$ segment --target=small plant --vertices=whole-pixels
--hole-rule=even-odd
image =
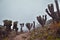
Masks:
[[[23,32],[22,27],[24,27],[24,23],[20,23],[21,28],[21,32]]]
[[[47,19],[47,15],[43,15],[43,17],[39,16],[37,16],[38,23],[39,22],[42,26],[43,28],[45,24]]]

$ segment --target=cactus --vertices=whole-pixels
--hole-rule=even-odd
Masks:
[[[3,20],[4,24],[5,27],[6,25],[6,30],[9,31],[11,31],[12,21],[10,20]]]
[[[20,23],[21,28],[21,32],[23,32],[22,27],[24,27],[24,23]]]
[[[37,16],[38,23],[39,22],[42,26],[43,28],[45,24],[47,19],[47,15],[43,15],[43,17],[39,16]]]
[[[33,28],[35,32],[35,21],[33,21]]]
[[[33,24],[31,23],[26,23],[26,27],[28,28],[29,32],[30,32],[31,27],[32,29]]]
[[[48,4],[48,9],[45,10],[47,14],[51,17],[52,17],[53,21],[54,21],[58,22],[60,19],[60,15],[59,8],[57,0],[55,0],[56,7],[57,11],[55,13],[54,9],[54,5],[52,4]]]
[[[13,24],[13,30],[14,28],[17,33],[18,30],[17,26],[18,22],[18,21],[15,21]]]

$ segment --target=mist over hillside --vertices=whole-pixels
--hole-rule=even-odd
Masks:
[[[25,23],[35,21],[36,22],[36,26],[38,22],[37,23],[36,16],[45,14],[45,9],[47,5],[47,4],[52,3],[53,3],[53,0],[45,0],[47,1],[43,0],[0,0],[0,24],[4,25],[3,24],[3,20],[7,19],[10,20],[14,21],[18,21],[18,27],[20,27],[19,23]],[[27,27],[22,28],[25,30],[26,28]],[[49,15],[48,18],[49,19],[50,19]]]
[[[52,3],[54,3],[54,0],[45,0],[47,1],[41,0],[0,0],[0,25],[3,25],[3,20],[8,19],[8,20],[12,20],[14,23],[14,21],[18,21],[18,28],[20,28],[20,24],[19,26],[20,23],[25,23],[26,25],[27,22],[31,22],[32,24],[32,21],[35,21],[37,26],[38,24],[38,23],[36,19],[36,16],[42,15],[46,14],[45,9],[47,5],[47,4]],[[47,20],[51,19],[51,17],[47,16]],[[22,29],[27,30],[26,26]]]

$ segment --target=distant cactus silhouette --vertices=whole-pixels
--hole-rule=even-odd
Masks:
[[[20,23],[21,28],[21,32],[23,32],[22,27],[24,27],[24,23]]]
[[[52,17],[53,20],[58,22],[60,20],[60,16],[59,7],[57,0],[55,0],[56,7],[57,11],[55,13],[54,9],[54,5],[52,4],[48,4],[48,9],[45,10],[50,17]]]
[[[6,25],[6,30],[9,31],[11,31],[12,21],[10,20],[3,20],[4,24],[5,27]]]
[[[18,21],[15,21],[13,24],[13,30],[14,28],[17,33],[18,30],[17,26],[18,22]]]
[[[33,28],[35,32],[35,21],[33,21]]]
[[[30,32],[31,27],[32,29],[33,24],[31,23],[26,23],[26,26]]]
[[[37,16],[38,23],[39,22],[42,26],[43,28],[45,24],[47,19],[47,15],[43,15],[43,17],[39,16]]]

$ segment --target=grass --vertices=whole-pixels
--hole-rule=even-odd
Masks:
[[[42,28],[42,27],[36,29],[34,34],[34,31],[31,32],[31,40],[40,39],[53,40],[60,40],[60,38],[58,38],[55,36],[56,34],[55,35],[57,28],[60,28],[60,23],[55,23],[57,24],[52,24],[49,26],[51,29],[52,30],[48,30],[48,26]]]
[[[43,40],[43,39],[50,40],[60,40],[60,38],[56,37],[56,32],[57,28],[60,28],[60,23],[56,23],[56,24],[51,23],[51,25],[43,27],[39,27],[35,29],[35,33],[32,29],[30,36],[30,40],[36,40],[34,39]],[[4,40],[8,40],[8,37],[7,37],[5,38],[4,39]],[[50,27],[50,31],[49,29]]]

